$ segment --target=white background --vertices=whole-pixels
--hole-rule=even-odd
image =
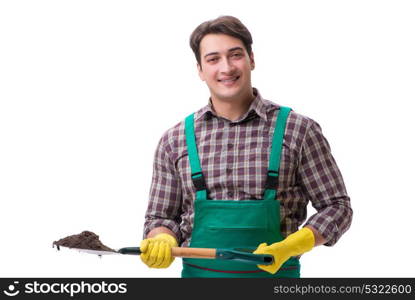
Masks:
[[[53,277],[180,277],[181,262],[178,258],[168,270],[149,270],[138,257],[126,256],[99,257],[75,252],[58,252],[50,246],[54,240],[86,230],[97,232],[105,244],[115,248],[138,245],[141,238],[150,185],[155,147],[162,134],[189,114],[207,104],[208,90],[197,76],[195,60],[188,43],[189,34],[201,22],[225,14],[237,16],[250,30],[254,39],[253,50],[257,59],[252,83],[267,98],[312,118],[321,125],[344,177],[354,211],[352,227],[333,248],[321,246],[302,257],[302,277],[395,277],[414,276],[414,178],[415,166],[413,141],[415,86],[415,5],[413,1],[105,1],[16,1],[0,2],[0,268],[0,277],[44,276]],[[309,216],[315,211],[310,207]]]

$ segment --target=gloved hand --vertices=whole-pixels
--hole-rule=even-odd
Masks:
[[[165,268],[169,267],[174,260],[174,258],[171,253],[171,248],[178,246],[176,239],[171,235],[164,233],[160,233],[152,238],[148,238],[143,240],[140,245],[141,254],[140,257],[143,262],[148,266],[152,268]]]
[[[273,255],[274,259],[273,264],[269,265],[257,265],[259,268],[272,274],[274,274],[279,270],[283,263],[287,261],[290,257],[299,255],[304,253],[310,250],[314,247],[315,241],[314,235],[312,231],[308,228],[305,227],[300,230],[288,236],[283,241],[272,244],[269,246],[265,243],[260,244],[257,249],[252,253],[257,254],[269,254]]]

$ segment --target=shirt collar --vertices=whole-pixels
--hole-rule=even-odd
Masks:
[[[232,122],[239,122],[245,119],[253,112],[255,112],[258,116],[266,121],[267,121],[267,105],[257,89],[253,87],[253,92],[255,96],[255,97],[250,106],[247,112],[239,119]],[[209,103],[201,109],[195,113],[195,121],[199,119],[203,116],[208,119],[212,115],[217,117],[217,114],[214,112],[211,100],[209,97]]]

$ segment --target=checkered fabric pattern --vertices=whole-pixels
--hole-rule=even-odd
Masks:
[[[286,236],[298,230],[301,225],[311,225],[326,238],[328,247],[335,244],[343,233],[350,227],[352,216],[350,201],[341,174],[331,153],[330,147],[318,123],[311,119],[292,111],[288,118],[284,138],[277,189],[277,197],[281,205],[281,234]],[[209,199],[242,201],[248,199],[262,201],[276,116],[276,111],[281,106],[262,98],[258,90],[254,89],[255,98],[246,114],[237,120],[231,121],[217,115],[213,109],[211,102],[195,113],[195,133],[202,171],[206,180]],[[182,121],[165,132],[158,145],[155,153],[150,197],[145,217],[144,236],[155,227],[164,226],[175,232],[181,246],[188,246],[190,242],[194,213],[195,188],[193,186],[185,139],[184,116]],[[306,221],[307,212],[306,208],[309,200],[317,212]]]

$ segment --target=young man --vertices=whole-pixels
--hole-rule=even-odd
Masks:
[[[141,258],[149,267],[167,268],[172,262],[171,248],[179,245],[206,248],[252,248],[255,254],[271,254],[275,259],[271,265],[251,265],[233,261],[200,259],[183,259],[182,277],[300,277],[299,256],[318,245],[334,245],[351,224],[352,211],[341,174],[331,154],[329,145],[317,123],[311,119],[262,98],[258,90],[251,86],[251,72],[255,66],[251,34],[239,20],[228,15],[201,24],[193,32],[190,39],[190,45],[195,54],[200,78],[205,81],[210,91],[209,104],[165,132],[156,149],[149,205],[146,216]],[[306,207],[309,200],[318,212],[309,218],[303,228],[299,228],[306,218]]]

